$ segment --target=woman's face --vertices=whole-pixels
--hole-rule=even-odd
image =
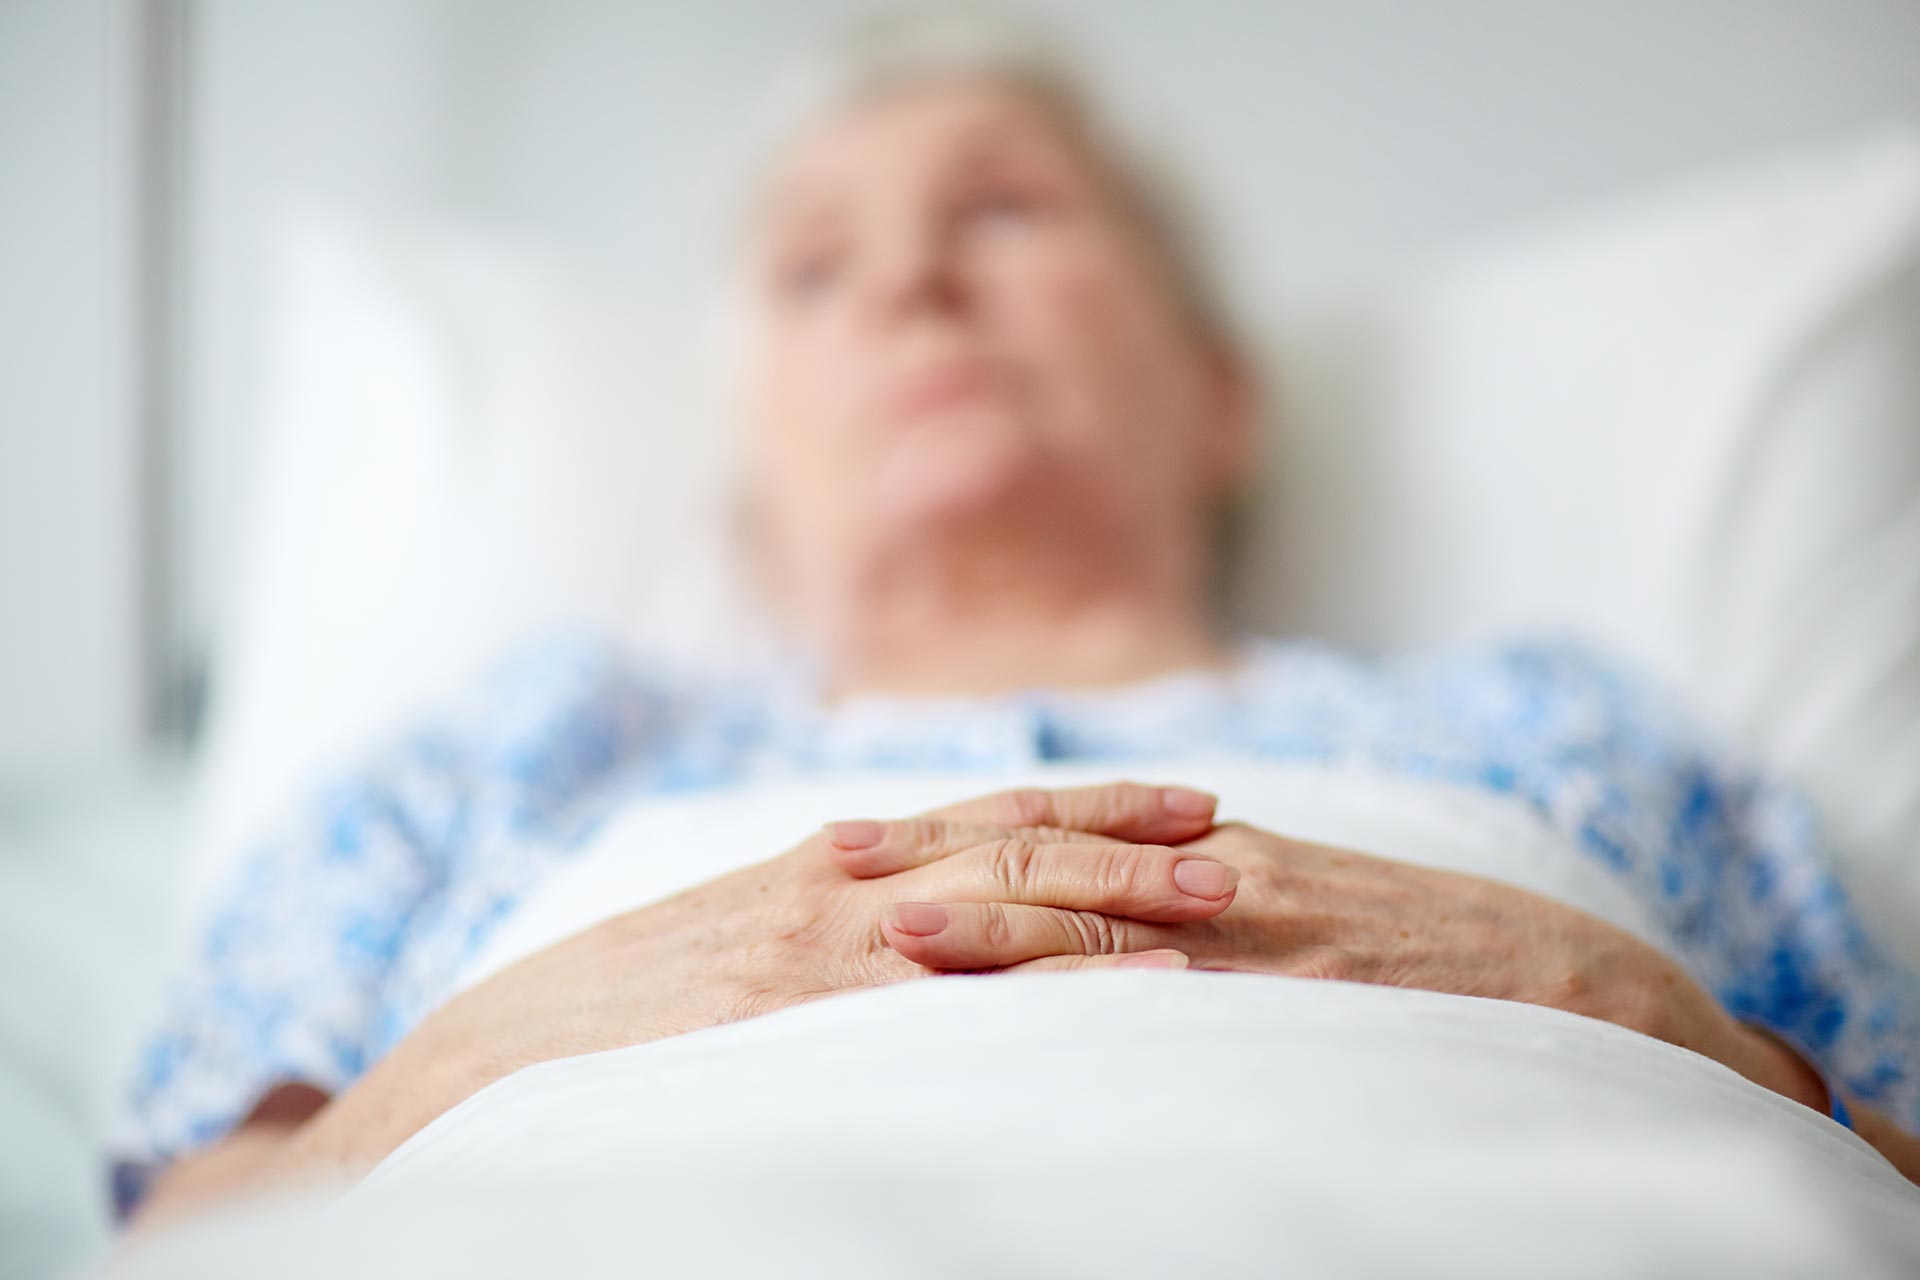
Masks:
[[[753,507],[766,576],[791,607],[860,575],[975,542],[1077,552],[1123,567],[1129,555],[1205,539],[1206,515],[1243,458],[1247,423],[1237,370],[1184,307],[1167,262],[1075,129],[1041,97],[1005,85],[954,80],[883,96],[810,134],[791,154],[770,188],[753,255],[758,351],[751,401]]]

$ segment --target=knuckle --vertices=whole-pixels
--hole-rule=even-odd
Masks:
[[[860,900],[849,896],[810,915],[795,933],[794,941],[802,950],[802,955],[838,954],[845,953],[852,947],[864,945],[862,940],[869,932],[879,937],[884,945],[884,935],[879,933],[878,913],[866,908]]]
[[[818,945],[822,937],[830,928],[829,920],[835,913],[834,907],[813,903],[803,906],[797,902],[779,903],[772,913],[763,936],[775,946],[806,948]],[[837,904],[839,898],[835,897],[826,901]]]
[[[1010,894],[1020,893],[1029,886],[1033,874],[1036,846],[1030,841],[1020,836],[1009,836],[992,842],[987,847],[987,871],[993,883]]]
[[[1122,823],[1139,810],[1137,794],[1139,785],[1128,781],[1118,781],[1097,789],[1088,798],[1088,827],[1105,830]]]
[[[987,946],[997,951],[1009,947],[1014,940],[1014,929],[1008,913],[997,904],[989,904],[981,917],[981,938]]]
[[[879,913],[863,902],[819,922],[802,952],[786,951],[779,958],[783,972],[823,965],[827,989],[842,989],[874,983],[903,960],[886,939]]]
[[[937,847],[947,827],[946,823],[937,820],[913,818],[892,823],[885,844],[901,850],[930,850]]]
[[[1285,860],[1276,856],[1276,846],[1263,842],[1262,833],[1243,822],[1218,823],[1212,830],[1190,843],[1189,848],[1245,869],[1255,865],[1278,864]]]
[[[1051,793],[1042,788],[1019,788],[1007,793],[1007,807],[1012,820],[1008,825],[1025,827],[1046,825],[1053,820],[1053,805]]]
[[[1144,852],[1139,846],[1119,845],[1101,851],[1094,861],[1096,884],[1099,891],[1108,901],[1131,902],[1141,896],[1146,881]]]
[[[1118,950],[1120,940],[1113,920],[1101,913],[1086,911],[1064,912],[1064,922],[1074,943],[1074,949],[1085,955],[1112,955]]]

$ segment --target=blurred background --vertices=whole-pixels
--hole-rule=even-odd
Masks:
[[[392,711],[552,615],[627,609],[607,589],[656,563],[618,542],[626,526],[579,511],[553,457],[593,449],[614,506],[676,501],[653,444],[694,428],[697,315],[723,238],[717,212],[764,86],[793,51],[867,4],[734,0],[695,5],[605,0],[0,0],[0,928],[0,1274],[41,1274],[96,1247],[105,1230],[95,1144],[115,1077],[178,929],[181,873],[198,847],[230,840],[320,751],[342,749]],[[1177,147],[1255,323],[1279,331],[1331,300],[1387,289],[1451,254],[1700,174],[1920,127],[1920,6],[1909,0],[1443,0],[1260,0],[1184,3],[1057,0],[1036,6],[1092,55],[1149,130]],[[435,542],[494,539],[499,554],[480,577],[450,583]],[[1362,606],[1330,597],[1315,622],[1383,640]],[[486,365],[498,395],[478,407],[444,371],[462,361]],[[516,374],[487,358],[506,329],[527,360]],[[576,361],[592,363],[592,393],[554,393]],[[529,526],[554,536],[542,557],[516,556]],[[508,432],[500,400],[547,429]],[[634,420],[628,437],[581,425]]]

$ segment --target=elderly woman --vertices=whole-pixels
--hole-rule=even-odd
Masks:
[[[1910,980],[1863,942],[1794,797],[1723,759],[1631,680],[1570,648],[1525,645],[1374,665],[1300,645],[1223,634],[1210,607],[1221,513],[1247,466],[1257,406],[1247,361],[1152,191],[1064,81],[1003,58],[877,58],[786,144],[761,185],[748,228],[750,351],[740,385],[751,430],[749,536],[760,583],[806,674],[756,682],[659,676],[605,646],[571,641],[538,647],[509,665],[458,714],[422,727],[320,792],[252,855],[217,911],[142,1058],[115,1155],[121,1207],[144,1214],[327,1167],[368,1168],[453,1104],[524,1066],[736,1021],[849,990],[956,971],[1217,968],[1408,987],[1554,1006],[1678,1044],[1855,1129],[1910,1177],[1920,1177],[1920,1145],[1901,1129],[1920,1115],[1920,1024]],[[1046,760],[1159,760],[1180,753],[1358,761],[1512,799],[1560,831],[1571,851],[1641,898],[1673,939],[1674,955],[1566,903],[1503,883],[1215,821],[1206,791],[1132,784],[1001,793],[898,822],[848,816],[765,861],[605,920],[456,994],[455,976],[520,901],[619,807],[671,789],[880,767],[1020,768]]]

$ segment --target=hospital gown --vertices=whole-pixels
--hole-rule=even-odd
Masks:
[[[568,861],[619,806],[642,797],[783,776],[877,768],[1003,771],[1045,761],[1127,762],[1199,754],[1362,765],[1511,796],[1531,807],[1647,904],[1690,970],[1733,1011],[1791,1032],[1856,1094],[1920,1129],[1920,981],[1873,945],[1828,868],[1816,819],[1800,795],[1741,764],[1636,677],[1569,642],[1534,641],[1369,662],[1311,644],[1247,639],[1237,673],[1186,672],[1098,693],[1032,692],[985,698],[818,701],[804,678],[704,680],[654,669],[595,637],[559,636],[534,644],[501,666],[465,700],[320,786],[239,860],[138,1058],[111,1145],[116,1200],[124,1213],[167,1161],[220,1139],[278,1081],[301,1080],[333,1093],[347,1087],[450,993],[458,973],[533,886]]]

